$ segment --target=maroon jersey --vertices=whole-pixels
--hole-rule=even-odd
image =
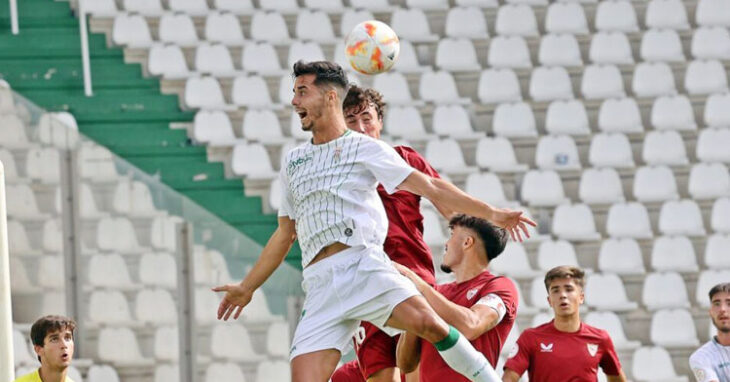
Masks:
[[[384,206],[389,223],[388,233],[384,245],[384,250],[392,260],[401,264],[412,270],[430,285],[435,285],[435,279],[432,255],[428,246],[423,239],[423,217],[420,212],[420,196],[406,191],[398,191],[389,195],[382,186],[378,185],[377,189]],[[394,148],[403,159],[411,166],[417,170],[429,176],[438,178],[439,175],[418,152],[407,146],[395,146]]]
[[[574,333],[561,332],[555,328],[554,321],[526,330],[521,334],[504,367],[521,375],[527,369],[530,381],[542,382],[597,381],[597,372],[599,365],[607,375],[619,375],[621,367],[611,339],[606,331],[582,323],[578,331]]]
[[[491,294],[498,296],[504,304],[505,313],[501,321],[493,328],[471,342],[475,349],[484,354],[494,368],[496,366],[502,348],[514,323],[518,305],[518,296],[516,288],[512,281],[504,277],[494,275],[486,270],[473,279],[459,283],[450,283],[437,286],[436,289],[450,301],[462,306],[470,308],[483,298]],[[422,339],[421,343],[420,374],[420,381],[424,382],[459,381],[469,381],[468,379],[454,371],[447,365],[433,345]]]

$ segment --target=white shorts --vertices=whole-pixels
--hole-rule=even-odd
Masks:
[[[300,320],[294,335],[290,352],[290,360],[299,355],[327,349],[336,349],[341,352],[351,343],[353,335],[362,320],[370,322],[391,335],[398,334],[400,330],[384,327],[396,305],[413,296],[420,295],[414,284],[395,269],[387,255],[379,248],[368,248],[360,246],[347,249],[307,267],[303,272],[304,279],[302,285],[306,295]]]

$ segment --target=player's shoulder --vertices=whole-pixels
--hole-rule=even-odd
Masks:
[[[549,333],[554,332],[553,321],[548,322],[531,328],[524,329],[519,337],[526,338],[533,338],[542,336]]]
[[[610,335],[609,334],[606,330],[589,325],[585,323],[582,323],[581,329],[581,333],[584,335],[591,335],[599,337],[603,339],[610,339]]]
[[[717,349],[713,346],[712,340],[707,342],[700,347],[696,350],[690,355],[689,360],[690,364],[703,362],[709,358],[711,358],[714,353]]]

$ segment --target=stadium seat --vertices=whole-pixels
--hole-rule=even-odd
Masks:
[[[719,27],[702,27],[695,30],[691,42],[691,53],[693,57],[697,59],[718,60],[730,60],[730,32],[727,28]]]
[[[500,353],[502,357],[506,356],[516,345],[516,343],[521,333],[517,322],[515,322],[510,331],[504,343],[501,353]]]
[[[114,364],[122,364],[130,366],[151,366],[154,362],[148,359],[144,359],[140,351],[139,343],[133,331],[129,328],[124,327],[120,328],[107,327],[99,330],[98,339],[97,355],[102,362],[108,362]]]
[[[472,126],[468,112],[463,106],[457,105],[439,105],[434,110],[432,118],[432,129],[435,134],[444,137],[449,137],[457,139],[477,139],[485,135],[483,132],[475,132]]]
[[[541,38],[538,54],[538,61],[541,65],[548,66],[580,66],[583,64],[579,47],[577,40],[572,34],[547,34]]]
[[[583,171],[580,180],[578,193],[581,201],[587,204],[609,204],[625,201],[621,180],[616,170],[612,168],[590,168]]]
[[[639,245],[635,239],[627,238],[611,238],[602,241],[598,257],[598,267],[601,272],[605,272],[614,273],[620,275],[641,275],[645,273],[645,268],[641,251]]]
[[[707,99],[705,103],[703,117],[705,124],[709,127],[717,128],[730,126],[730,94],[724,93],[718,93],[710,95]]]
[[[9,220],[7,222],[7,233],[8,237],[12,237],[14,239],[8,241],[8,244],[10,256],[18,257],[29,256],[33,256],[42,255],[41,251],[32,245],[25,228],[20,222]]]
[[[647,165],[684,165],[688,164],[688,160],[683,140],[678,131],[650,131],[645,137],[642,152],[642,158]]]
[[[661,208],[659,216],[659,229],[663,234],[668,235],[704,236],[706,232],[703,225],[703,219],[699,207],[695,201],[688,199],[677,201],[668,201],[664,202]]]
[[[268,355],[274,357],[286,357],[289,355],[291,338],[289,332],[289,324],[286,322],[275,322],[270,325],[267,331],[266,338],[266,347]]]
[[[8,217],[24,221],[43,220],[47,218],[47,214],[40,212],[35,195],[31,188],[27,184],[7,185],[6,187],[6,200],[11,201],[6,205]]]
[[[233,381],[246,381],[245,377],[240,367],[236,363],[230,362],[225,363],[212,363],[207,367],[204,382]]]
[[[645,23],[648,28],[659,29],[671,29],[684,30],[689,29],[689,25],[685,8],[681,0],[651,0],[647,6],[646,13]]]
[[[146,253],[142,255],[139,261],[139,279],[142,284],[149,286],[154,286],[171,289],[175,288],[177,284],[177,267],[175,258],[169,253],[162,252],[158,253]]]
[[[492,130],[494,134],[500,137],[518,138],[519,137],[537,137],[538,133],[535,123],[535,118],[529,104],[522,102],[516,103],[502,103],[497,106],[494,112]]]
[[[234,361],[239,362],[257,362],[266,358],[263,355],[256,353],[252,347],[249,334],[245,327],[235,322],[230,324],[217,325],[212,328],[210,347],[211,354],[214,358]]]
[[[492,205],[500,207],[505,207],[512,204],[505,196],[502,184],[498,176],[493,173],[479,172],[481,173],[471,173],[466,179],[464,188],[467,193],[472,196]]]
[[[713,204],[711,215],[711,226],[713,231],[717,232],[726,233],[730,233],[730,198],[718,198]]]
[[[688,184],[688,190],[693,199],[699,200],[706,199],[716,199],[722,197],[726,197],[730,196],[730,174],[727,167],[721,163],[700,163],[693,165],[690,174]]]
[[[95,17],[112,17],[119,13],[117,6],[114,0],[84,0],[83,3],[86,14],[90,14]]]
[[[135,324],[132,319],[129,307],[127,300],[122,292],[115,290],[98,290],[91,293],[88,302],[88,322],[97,325],[124,326]]]
[[[522,278],[532,278],[537,276],[541,273],[533,269],[532,268],[529,262],[527,253],[524,247],[521,243],[511,241],[507,243],[503,253],[489,263],[490,271],[497,274],[504,274],[511,277]]]
[[[105,255],[94,255],[90,257],[86,267],[88,278],[87,282],[91,287],[106,288],[110,288],[122,290],[130,290],[137,287],[131,280],[127,265],[123,258],[117,253]]]
[[[676,94],[676,88],[674,78],[671,69],[667,63],[661,62],[641,62],[635,68],[631,86],[636,97],[656,97],[664,95],[671,95]]]
[[[488,63],[491,67],[498,68],[530,68],[532,64],[528,47],[524,37],[520,36],[497,36],[490,40],[487,58]]]
[[[275,11],[273,13],[279,13],[283,14],[288,13],[295,13],[299,11],[299,7],[296,0],[259,0],[259,7],[266,11]]]
[[[203,16],[207,15],[209,11],[208,6],[206,0],[168,0],[168,5],[171,11],[176,12],[180,12],[185,13],[192,16]]]
[[[237,15],[240,14],[250,14],[254,11],[254,7],[251,0],[213,0],[214,8],[220,11],[224,11],[232,13]]]
[[[674,96],[661,96],[654,100],[651,111],[651,123],[654,128],[658,130],[697,130],[697,125],[694,119],[694,112],[692,106],[688,97],[684,95],[678,95]]]
[[[484,9],[487,8],[496,8],[499,6],[497,0],[455,0],[455,4],[462,7],[469,6],[473,6]]]
[[[593,214],[589,207],[584,204],[564,204],[558,206],[554,212],[552,222],[552,231],[558,238],[573,241],[588,241],[600,239],[600,235],[596,230]]]
[[[623,311],[631,311],[637,309],[638,305],[637,302],[629,301],[627,297],[623,282],[616,274],[609,273],[601,274],[596,273],[587,276],[585,287],[585,300],[587,305],[598,310]]]
[[[294,65],[294,63],[300,60],[309,61],[320,61],[325,60],[325,56],[319,43],[312,41],[293,41],[289,47],[289,51],[287,63],[289,69]]]
[[[652,382],[664,381],[665,382],[688,382],[687,376],[678,376],[675,371],[670,355],[667,350],[660,346],[653,347],[641,347],[634,352],[632,365],[632,375],[638,380]]]
[[[158,30],[159,32],[159,40],[164,43],[169,43],[181,46],[195,46],[199,42],[196,30],[192,20],[190,16],[183,14],[172,14],[166,13],[160,18]]]
[[[730,142],[730,128],[715,128],[711,129],[703,129],[698,136],[696,149],[698,160],[705,162],[719,162],[730,163],[730,151],[726,150]]]
[[[481,103],[485,104],[509,102],[517,102],[522,101],[522,98],[519,81],[515,72],[509,69],[488,69],[481,72],[478,84],[478,96]]]
[[[439,41],[436,50],[435,64],[439,69],[449,71],[478,71],[482,68],[477,61],[477,55],[474,46],[470,40],[465,38],[444,38]]]
[[[199,110],[195,115],[193,123],[193,138],[196,143],[203,143],[212,146],[227,146],[232,144],[238,139],[235,135],[229,119],[226,113],[222,111]]]
[[[38,122],[38,138],[42,143],[63,149],[77,146],[78,142],[78,125],[73,115],[67,112],[63,111],[61,112],[43,113]]]
[[[154,345],[153,343],[154,356],[157,361],[163,361],[174,362],[179,359],[179,341],[178,328],[175,326],[164,326],[162,327],[157,327],[154,334]]]
[[[729,16],[730,7],[725,0],[699,0],[697,6],[695,16],[696,23],[701,26],[717,26],[726,27],[730,26],[730,14]]]
[[[243,47],[241,56],[242,68],[248,72],[253,72],[262,75],[267,75],[280,74],[283,70],[279,62],[278,56],[273,45],[267,42],[262,42],[256,43],[252,42],[247,44]],[[286,98],[279,98],[280,103],[287,103],[291,98],[292,88],[288,87],[286,94]]]
[[[487,22],[482,12],[476,7],[455,7],[450,9],[446,15],[445,28],[445,36],[453,38],[460,38],[483,39],[488,38]]]
[[[655,270],[660,271],[697,272],[698,268],[694,248],[690,240],[684,236],[676,236],[672,237],[664,236],[656,239],[652,248],[651,258],[652,266]]]
[[[427,72],[421,75],[419,83],[419,93],[422,100],[439,104],[450,104],[452,103],[467,104],[471,102],[468,98],[463,98],[459,96],[454,77],[447,71],[442,70],[434,72]]]
[[[162,289],[144,289],[137,293],[135,301],[135,314],[136,320],[145,323],[155,325],[155,326],[177,324],[177,309],[173,297],[169,291]]]
[[[204,33],[206,40],[212,43],[219,43],[227,45],[242,45],[245,41],[241,26],[235,15],[228,13],[211,12],[207,14],[206,19]]]
[[[180,370],[179,365],[175,364],[160,364],[155,367],[154,372],[154,382],[158,382],[175,381],[180,380]]]
[[[532,280],[530,288],[530,299],[531,305],[542,310],[550,309],[550,306],[547,300],[547,296],[548,296],[544,282],[544,276],[537,276]]]
[[[422,210],[424,231],[423,236],[427,245],[439,246],[444,244],[448,238],[444,234],[442,229],[439,216],[433,211],[428,209]]]
[[[545,18],[545,30],[549,33],[589,34],[588,26],[585,14],[581,5],[574,2],[555,2],[548,6]]]
[[[703,270],[699,275],[696,288],[695,302],[698,306],[705,309],[710,307],[709,292],[712,287],[718,284],[729,282],[726,280],[730,280],[730,270],[725,269],[723,270]]]
[[[565,170],[579,170],[581,166],[576,144],[574,140],[569,136],[563,135],[558,136],[545,136],[541,137],[537,144],[535,158],[535,164],[539,169]]]
[[[636,13],[631,2],[627,0],[619,0],[615,1],[603,1],[599,3],[596,9],[595,22],[595,26],[598,31],[615,31],[627,33],[640,31],[639,28]]]
[[[601,104],[598,115],[598,129],[607,133],[611,132],[628,133],[642,133],[644,130],[638,105],[633,98],[625,98],[621,99],[606,99]]]
[[[666,348],[687,347],[695,347],[699,345],[695,326],[690,312],[684,309],[664,309],[654,312],[652,317],[650,329],[650,337],[652,343]]]
[[[544,272],[546,272],[555,267],[560,265],[579,266],[575,250],[571,243],[565,240],[544,240],[539,243],[537,259],[538,268]]]
[[[642,344],[638,341],[634,341],[628,340],[625,334],[621,320],[616,313],[609,311],[600,312],[598,311],[594,311],[587,314],[585,318],[585,322],[587,324],[607,331],[613,342],[615,347],[618,351],[627,350],[632,350],[637,348]]]
[[[642,35],[640,50],[640,56],[643,61],[683,62],[685,59],[679,35],[675,30],[667,29],[658,30],[656,29],[650,29]]]
[[[41,257],[37,265],[37,284],[41,287],[53,290],[62,290],[65,288],[64,265],[64,260],[62,254],[50,255]]]
[[[668,200],[675,200],[679,199],[679,194],[677,188],[677,184],[672,170],[668,166],[661,165],[659,166],[646,166],[638,168],[635,175],[633,186],[633,194],[636,199],[641,202],[660,202]]]
[[[112,367],[108,365],[101,365],[95,364],[90,366],[87,372],[87,382],[120,382],[120,380],[116,370]]]
[[[42,249],[47,252],[52,253],[61,253],[63,250],[63,238],[61,224],[58,219],[49,219],[44,222],[42,232]]]
[[[280,126],[278,116],[271,110],[263,110],[248,109],[244,116],[242,130],[244,138],[252,141],[256,141],[264,143],[276,143],[280,144],[286,141]]]
[[[594,167],[632,168],[634,167],[633,155],[630,143],[627,137],[621,133],[601,133],[593,135],[589,149],[589,163]]]
[[[211,77],[192,77],[187,79],[185,86],[184,97],[184,104],[191,108],[214,109],[221,109],[226,107],[226,105],[220,85],[216,79]]]
[[[405,77],[402,73],[396,72],[386,73],[380,74],[373,79],[373,87],[381,93],[385,101],[390,105],[405,105],[412,104],[413,100]]]
[[[150,217],[159,214],[154,205],[150,189],[146,184],[139,181],[127,181],[118,183],[112,198],[112,210],[117,213],[127,215],[133,217]]]
[[[286,361],[265,361],[258,364],[255,382],[280,381],[287,381],[291,379],[290,367]]]
[[[234,66],[231,56],[226,46],[221,44],[209,44],[205,43],[197,46],[195,57],[195,70],[201,73],[218,77],[227,77],[234,76],[237,71]]]
[[[726,234],[721,234],[717,233],[709,237],[706,243],[704,258],[704,262],[707,267],[713,269],[730,269],[730,257],[726,255],[727,248],[730,248],[730,235]]]
[[[166,45],[155,44],[150,48],[148,59],[148,69],[150,74],[167,78],[187,78],[192,74],[189,69],[186,62],[181,48],[175,45]]]
[[[3,127],[0,131],[0,139],[3,143],[3,148],[8,149],[24,149],[30,146],[23,122],[18,116],[9,114],[10,115],[0,115],[0,123]]]
[[[16,162],[12,153],[6,149],[0,148],[0,162],[3,163],[4,176],[6,182],[11,184],[19,181],[18,173],[16,165]],[[12,242],[9,244],[12,245]]]
[[[270,185],[268,197],[269,197],[269,205],[273,211],[278,211],[280,207],[281,197],[281,182],[279,177],[273,179]]]
[[[9,268],[12,275],[10,282],[10,287],[13,293],[26,294],[37,293],[41,292],[41,290],[36,283],[32,282],[30,278],[24,262],[19,258],[11,257],[9,263]]]
[[[625,238],[644,239],[651,238],[653,235],[647,209],[643,204],[636,202],[627,202],[625,203],[616,203],[611,206],[609,210],[606,222],[606,230],[609,236],[616,238]]]
[[[452,139],[444,139],[442,140],[432,140],[428,141],[425,151],[425,157],[432,166],[440,172],[444,172],[447,174],[467,174],[479,171],[476,167],[466,165],[463,154],[460,147],[456,141]]]
[[[620,32],[598,32],[592,36],[589,52],[589,60],[595,64],[614,65],[630,65],[634,63],[631,47],[628,39],[624,33]]]
[[[545,129],[549,134],[558,135],[564,134],[576,136],[589,135],[590,131],[587,113],[585,107],[582,102],[578,100],[564,101],[558,100],[550,103],[547,109],[545,119]]]
[[[239,76],[234,79],[231,94],[231,98],[233,103],[237,105],[245,106],[249,108],[259,108],[276,107],[276,104],[272,104],[272,100],[266,83],[263,77],[254,75],[252,76]]]
[[[258,42],[261,41],[265,41],[274,44],[288,43],[290,38],[286,24],[282,14],[275,12],[267,13],[259,11],[253,14],[251,20],[250,31],[251,39]]]
[[[546,101],[574,99],[572,84],[568,73],[566,69],[562,67],[537,67],[531,73],[529,88],[530,97],[537,102]]]
[[[426,10],[445,10],[450,8],[448,0],[406,0],[405,3],[408,8],[418,8]]]
[[[374,15],[369,10],[365,9],[357,9],[348,7],[343,11],[340,23],[340,35],[345,38],[353,29],[357,25],[362,22],[375,19]],[[401,40],[401,45],[403,42]]]
[[[61,161],[59,150],[52,148],[32,148],[26,152],[26,164],[25,173],[28,178],[37,182],[47,184],[58,184],[61,176],[60,174],[61,170],[59,165]]]
[[[684,87],[690,95],[715,93],[728,91],[728,84],[726,72],[721,62],[717,60],[709,60],[705,61],[697,60],[693,60],[687,67],[684,79]]]
[[[123,0],[123,6],[125,11],[138,14],[145,16],[160,16],[163,12],[162,4],[160,0]]]
[[[555,206],[569,202],[565,195],[560,177],[557,172],[550,170],[529,170],[524,176],[521,187],[520,193],[522,198],[528,205],[537,207],[540,206]]]
[[[651,311],[670,308],[689,308],[690,306],[687,290],[684,280],[679,273],[673,272],[667,272],[663,273],[651,273],[646,276],[642,291],[642,301],[644,306]]]
[[[581,93],[586,100],[595,99],[620,98],[624,98],[626,95],[623,84],[623,80],[619,69],[613,65],[590,65],[585,68],[581,82]]]
[[[397,34],[400,39],[411,41],[412,43],[425,42],[431,42],[438,41],[438,36],[432,33],[426,15],[422,9],[413,9],[397,8],[391,15],[390,25]]]
[[[27,365],[35,365],[37,362],[35,358],[31,356],[30,347],[28,343],[22,333],[18,329],[13,329],[13,347],[12,349],[14,353],[14,366]]]
[[[95,183],[116,182],[119,176],[114,163],[114,158],[111,153],[107,148],[98,145],[90,144],[82,144],[78,151],[79,172],[82,179]]]
[[[498,35],[531,37],[539,35],[536,17],[531,7],[525,4],[509,4],[498,7],[495,29]]]
[[[130,220],[125,217],[117,218],[105,218],[100,220],[97,226],[96,239],[96,244],[99,250],[107,252],[115,252],[123,254],[137,254],[145,252],[148,248],[143,247],[139,245],[134,228]]]
[[[510,141],[503,137],[482,137],[477,144],[476,153],[476,164],[481,168],[494,172],[522,172],[527,170],[528,166],[517,162],[516,155]]]
[[[248,144],[239,144],[234,147],[231,160],[231,169],[234,175],[255,179],[273,179],[277,174],[273,169],[265,147],[262,144],[254,143]]]
[[[295,28],[295,33],[298,39],[303,40],[307,40],[322,43],[330,43],[335,41],[335,35],[329,18],[325,12],[320,10],[302,10],[298,13]]]
[[[387,134],[393,137],[402,138],[406,140],[418,140],[429,136],[425,128],[419,111],[414,106],[392,106],[385,115],[385,124]]]

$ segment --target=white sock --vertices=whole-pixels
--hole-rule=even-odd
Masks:
[[[485,382],[501,382],[501,378],[497,374],[494,369],[484,355],[476,350],[467,339],[454,328],[450,326],[450,331],[446,338],[434,344],[437,349],[444,360],[452,369],[463,375],[472,381]]]

